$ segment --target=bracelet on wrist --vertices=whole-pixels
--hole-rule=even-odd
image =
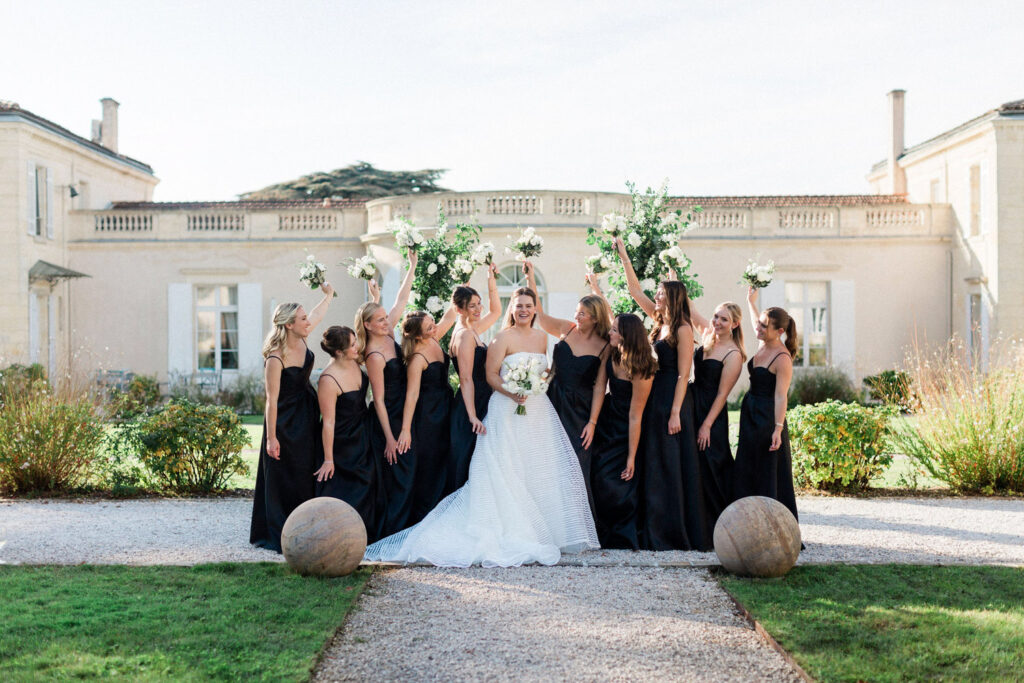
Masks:
[[[776,422],[775,425],[777,427],[783,427],[785,423],[781,422]]]

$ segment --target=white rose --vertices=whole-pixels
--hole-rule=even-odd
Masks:
[[[427,270],[428,274],[432,275],[436,273],[438,269],[437,265],[432,263],[428,266]]]
[[[634,248],[638,247],[642,244],[642,240],[640,236],[635,231],[631,231],[627,238],[628,243]]]
[[[606,256],[602,256],[600,260],[601,267],[605,269],[609,269],[612,265],[610,260]]]
[[[426,307],[430,313],[435,313],[443,309],[443,305],[439,297],[435,296],[430,296],[426,303]]]
[[[448,259],[447,258],[444,254],[439,254],[438,257],[438,263],[442,264],[442,265],[446,263]]]
[[[417,244],[421,244],[423,241],[423,235],[418,232],[414,232],[416,233],[412,233],[413,241]]]
[[[541,245],[542,243],[542,239],[538,236],[533,236],[530,240],[530,244],[535,245]]]
[[[314,255],[310,254],[307,257],[307,261],[314,261]]]

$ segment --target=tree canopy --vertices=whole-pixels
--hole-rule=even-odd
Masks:
[[[415,171],[390,171],[378,169],[369,163],[360,161],[351,165],[328,172],[317,172],[239,195],[244,200],[304,199],[313,198],[374,198],[395,195],[447,191],[435,183],[448,169],[426,169]]]

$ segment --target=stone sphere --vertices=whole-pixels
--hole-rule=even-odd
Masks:
[[[367,538],[365,526],[359,514],[348,503],[332,497],[317,497],[301,504],[289,515],[283,527],[281,536],[282,550],[288,564],[299,574],[332,577],[349,575],[358,567],[365,553]]]
[[[733,574],[765,578],[784,576],[796,563],[801,547],[801,534],[798,522],[788,508],[776,500],[761,496],[750,496],[735,501],[723,511],[716,524],[713,537],[715,551],[723,567]]]

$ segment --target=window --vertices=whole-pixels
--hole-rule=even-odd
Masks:
[[[236,286],[197,286],[195,291],[196,311],[196,348],[197,352],[196,367],[199,372],[216,372],[238,370],[238,292]]]
[[[932,179],[930,182],[930,203],[936,204],[937,203],[942,203],[941,182],[939,179]]]
[[[785,308],[797,324],[798,350],[794,365],[803,367],[824,366],[828,364],[829,358],[828,327],[828,282],[792,282],[786,281],[785,286]]]
[[[974,165],[970,167],[969,181],[970,185],[970,236],[976,236],[980,234],[981,226],[981,188],[980,165]]]
[[[518,288],[527,286],[527,280],[519,263],[513,263],[500,267],[496,275],[496,281],[501,302],[502,317],[498,325],[492,326],[483,337],[488,343],[500,329],[504,323],[504,316],[510,302],[513,292]],[[535,270],[535,278],[538,290],[537,294],[542,304],[546,306],[546,288],[544,280],[540,272]]]
[[[27,204],[28,208],[27,221],[27,230],[29,235],[53,237],[53,191],[52,170],[29,162],[28,166],[27,189]]]
[[[970,327],[969,332],[970,350],[973,357],[977,358],[982,351],[982,299],[980,294],[969,294],[969,314],[970,318],[969,323]]]

